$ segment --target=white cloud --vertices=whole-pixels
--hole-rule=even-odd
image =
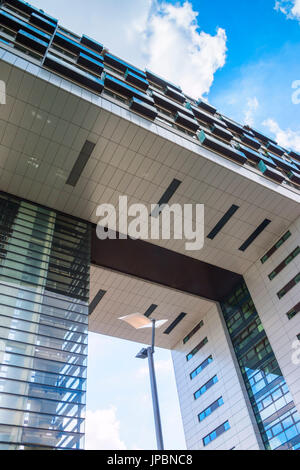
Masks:
[[[215,72],[225,64],[226,56],[226,34],[224,29],[219,28],[214,36],[210,35],[199,29],[199,25],[197,20],[198,12],[194,11],[191,2],[185,1],[182,5],[178,4],[174,5],[164,2],[158,5],[155,11],[150,17],[148,23],[148,37],[147,52],[149,68],[155,72],[180,85],[184,91],[194,97],[198,97],[208,93],[213,82]]]
[[[247,101],[246,107],[244,111],[244,122],[250,126],[253,126],[254,124],[254,119],[255,111],[258,109],[259,105],[258,99],[255,97],[251,98],[248,98]]]
[[[102,410],[90,411],[89,409],[86,414],[86,441],[85,450],[126,450],[126,446],[120,437],[120,425],[116,415],[117,411],[115,407],[111,406],[110,408]]]
[[[275,136],[277,141],[281,146],[295,151],[300,152],[300,131],[294,131],[289,128],[285,130],[281,129],[278,123],[273,119],[269,118],[263,122],[263,125],[267,127]]]
[[[78,14],[82,8],[81,0],[72,0],[72,11],[67,7],[67,3],[60,0],[39,0],[40,6],[53,15],[61,19],[61,24],[79,34],[85,33],[102,43],[114,54],[118,55],[122,58],[143,69],[148,68],[168,80],[181,86],[184,92],[196,98],[208,93],[213,82],[215,72],[225,64],[226,58],[226,33],[224,29],[218,28],[213,36],[201,30],[198,19],[199,13],[193,9],[192,3],[186,0],[173,4],[165,0],[105,0],[88,0],[89,6],[85,15]]]
[[[298,19],[300,22],[300,0],[276,0],[275,5],[275,10],[279,11],[286,15],[288,19]]]

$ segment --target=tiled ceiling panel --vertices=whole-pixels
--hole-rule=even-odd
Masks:
[[[197,251],[185,251],[185,240],[152,240],[161,246],[238,273],[244,273],[272,244],[300,214],[300,197],[298,193],[268,180],[255,169],[241,166],[202,147],[190,138],[183,138],[174,130],[169,130],[152,123],[112,102],[94,95],[45,71],[36,76],[1,61],[1,74],[7,81],[7,105],[0,107],[0,189],[84,219],[97,223],[96,208],[101,203],[117,204],[120,195],[128,195],[128,203],[145,203],[150,210],[150,205],[155,204],[174,179],[182,181],[169,203],[201,203],[205,205],[205,238],[232,205],[238,205],[239,209],[213,240],[205,239],[204,249]],[[67,179],[86,140],[94,143],[95,147],[75,187],[66,184]],[[264,219],[272,220],[269,225],[254,241],[244,253],[238,249]]]
[[[193,328],[208,311],[216,308],[216,303],[190,295],[139,279],[98,267],[92,265],[91,272],[91,284],[90,299],[91,303],[100,290],[105,291],[105,293],[89,317],[89,330],[95,332],[122,338],[140,343],[149,344],[151,340],[151,330],[147,328],[136,330],[117,318],[134,313],[145,313],[151,304],[158,305],[150,315],[157,320],[164,319],[169,321],[156,331],[156,342],[157,346],[169,349],[173,348],[184,336],[190,332]],[[187,313],[184,317],[169,334],[163,334],[166,330],[182,312]]]

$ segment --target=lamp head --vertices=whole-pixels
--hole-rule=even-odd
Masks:
[[[146,359],[148,357],[148,353],[146,348],[142,348],[139,352],[135,357],[141,359]]]
[[[140,313],[135,313],[133,314],[128,315],[121,317],[119,317],[119,320],[123,320],[124,321],[136,329],[147,328],[151,328],[152,326],[153,320]],[[158,328],[168,321],[169,320],[159,320],[155,321],[155,328]]]

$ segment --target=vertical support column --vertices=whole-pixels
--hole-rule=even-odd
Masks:
[[[300,365],[297,359],[293,360],[294,346],[300,333],[300,313],[297,308],[300,300],[300,255],[299,251],[300,243],[300,216],[288,229],[283,232],[281,237],[276,240],[262,258],[252,265],[244,275],[245,281],[250,292],[280,367],[282,371],[299,413],[300,413]],[[299,282],[289,286],[283,294],[282,289],[289,284],[294,278]]]
[[[241,283],[221,302],[222,310],[237,359],[239,363],[250,401],[265,448],[269,450],[280,449],[280,450],[299,449],[300,445],[300,416],[296,408],[289,390],[255,306],[245,283]]]
[[[0,391],[0,449],[60,449],[79,449],[84,447],[84,421],[86,378],[90,250],[90,228],[89,224],[4,194],[0,194]]]

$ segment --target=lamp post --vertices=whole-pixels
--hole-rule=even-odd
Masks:
[[[164,450],[163,438],[162,431],[160,414],[156,380],[153,355],[155,351],[154,349],[155,341],[155,328],[158,328],[168,320],[161,320],[157,321],[154,319],[150,319],[141,314],[132,314],[124,317],[120,317],[119,319],[125,321],[132,326],[137,329],[152,327],[152,336],[151,345],[147,348],[142,348],[140,352],[136,356],[137,358],[144,359],[148,358],[149,371],[154,418],[157,446],[157,450]]]

